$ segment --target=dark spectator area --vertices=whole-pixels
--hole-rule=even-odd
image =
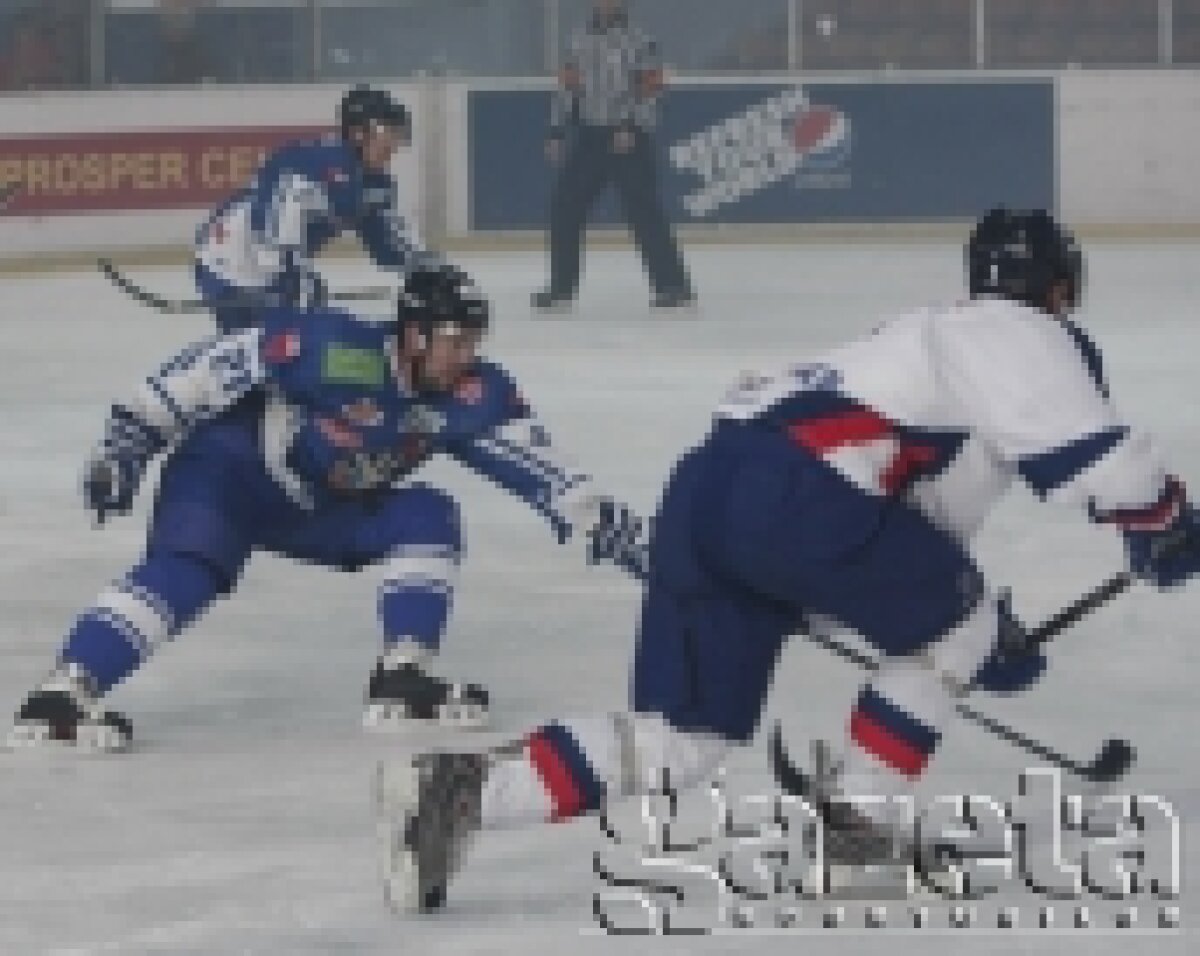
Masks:
[[[546,58],[545,0],[412,0],[400,3],[343,3],[322,9],[318,48],[321,74],[328,77],[403,76],[420,72],[464,76],[535,75],[543,71]]]
[[[807,2],[802,25],[802,55],[807,68],[817,70],[863,69],[967,69],[975,66],[975,12],[973,3],[948,0],[841,0],[837,2]]]
[[[13,92],[110,86],[280,82],[414,76],[421,73],[455,76],[535,76],[554,72],[563,40],[587,15],[589,0],[137,0],[0,0],[0,90]],[[975,0],[632,0],[639,23],[660,40],[666,62],[675,73],[765,73],[789,71],[922,70],[1200,67],[1200,0],[984,0],[981,21]]]
[[[1072,66],[1122,67],[1152,65],[1159,59],[1159,4],[1140,0],[990,0],[986,18],[987,60],[990,66],[1006,68]]]
[[[104,19],[105,79],[110,85],[284,82],[309,78],[310,11],[302,6],[248,4],[244,6],[205,3],[200,0],[162,0],[157,5],[111,13]]]
[[[41,0],[37,2],[0,0],[0,90],[19,91],[86,87],[90,84],[89,53],[92,0]]]
[[[1173,63],[1185,66],[1200,67],[1200,0],[1174,0],[1172,14],[1172,25],[1171,36],[1173,47]]]

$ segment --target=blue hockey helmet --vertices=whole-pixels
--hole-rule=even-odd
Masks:
[[[408,274],[404,289],[397,298],[397,327],[402,337],[405,326],[414,325],[427,337],[435,331],[486,331],[489,324],[490,310],[486,299],[465,272],[449,264],[417,269]]]
[[[1073,235],[1044,210],[1021,211],[998,207],[990,210],[976,224],[966,248],[969,291],[972,297],[989,294],[1019,301],[1035,308],[1046,310],[1050,291],[1056,283],[1065,282],[1067,286],[1066,306],[1074,307],[1083,291],[1083,257]]]
[[[348,91],[342,98],[338,108],[337,118],[343,139],[348,139],[352,129],[374,123],[397,128],[408,128],[410,124],[410,117],[407,109],[393,98],[387,91],[371,87],[365,84],[359,84]]]

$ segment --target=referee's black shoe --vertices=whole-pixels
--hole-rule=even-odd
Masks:
[[[531,297],[531,305],[539,311],[548,312],[563,311],[570,307],[575,297],[573,293],[556,290],[552,288],[547,288],[534,293]]]
[[[675,288],[658,291],[652,298],[651,305],[653,309],[681,309],[693,306],[696,302],[696,295],[690,287]]]

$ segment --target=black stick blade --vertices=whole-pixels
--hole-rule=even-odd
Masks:
[[[1128,771],[1136,759],[1136,750],[1129,741],[1118,738],[1110,738],[1105,741],[1094,760],[1086,767],[1084,775],[1089,781],[1099,783],[1110,783],[1124,776]]]

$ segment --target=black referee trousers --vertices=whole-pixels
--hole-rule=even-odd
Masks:
[[[587,214],[600,192],[610,181],[615,185],[635,242],[655,293],[689,288],[688,276],[658,193],[654,151],[651,136],[636,130],[634,146],[625,154],[613,151],[614,127],[582,125],[574,129],[565,141],[565,154],[551,200],[550,228],[551,290],[573,296],[578,287]]]

